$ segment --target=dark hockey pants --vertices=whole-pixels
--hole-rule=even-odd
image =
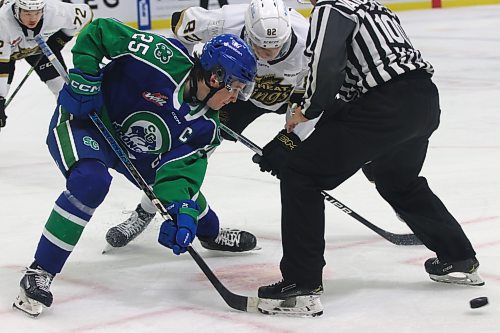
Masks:
[[[371,90],[356,100],[348,103],[338,102],[334,109],[326,111],[313,134],[291,153],[290,160],[282,175],[281,184],[283,257],[281,263],[281,271],[285,279],[313,287],[321,283],[325,249],[324,230],[325,226],[324,201],[321,191],[334,189],[355,173],[368,161],[372,161],[376,186],[378,191],[430,250],[434,251],[443,260],[459,260],[476,256],[472,246],[458,223],[435,194],[430,189],[425,178],[419,176],[426,154],[429,137],[439,124],[439,98],[437,89],[428,76],[420,71],[403,76]]]

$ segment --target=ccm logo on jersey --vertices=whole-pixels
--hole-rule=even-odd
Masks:
[[[71,80],[71,86],[78,91],[94,94],[100,91],[100,86],[89,85],[77,82],[73,80],[72,82]]]
[[[168,98],[160,93],[156,92],[158,93],[143,92],[142,95],[145,100],[153,103],[158,106],[164,106],[166,103]]]

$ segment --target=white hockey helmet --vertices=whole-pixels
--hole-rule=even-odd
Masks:
[[[46,4],[46,0],[15,0],[14,6],[14,10],[15,16],[19,21],[20,19],[20,9],[27,10],[25,11],[30,11],[43,10]]]
[[[284,4],[282,0],[252,0],[245,14],[245,27],[246,33],[251,42],[257,46],[263,48],[277,48],[284,45],[291,35],[291,24],[288,9]]]

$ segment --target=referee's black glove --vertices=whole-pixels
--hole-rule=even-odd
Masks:
[[[279,178],[282,170],[289,158],[288,154],[300,144],[301,140],[295,133],[287,133],[285,129],[277,134],[268,144],[266,144],[262,150],[262,156],[255,154],[251,160],[259,165],[262,172],[269,172],[273,175]]]

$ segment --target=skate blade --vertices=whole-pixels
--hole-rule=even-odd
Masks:
[[[108,253],[112,251],[116,248],[111,245],[108,243],[106,243],[106,244],[102,251],[102,254],[104,254]]]
[[[118,249],[124,248],[128,243],[125,244],[120,246],[114,246],[108,242],[106,242],[106,244],[102,251],[102,254],[106,254],[107,253],[116,251]]]
[[[12,303],[13,308],[18,310],[34,318],[38,317],[42,313],[44,305],[37,301],[28,298],[25,293],[22,287],[20,293],[17,297],[13,304]]]
[[[249,250],[241,251],[232,251],[228,249],[227,250],[223,249],[214,249],[205,247],[202,245],[203,248],[207,251],[219,253],[232,254],[243,254],[257,252],[263,249],[261,247],[257,245],[253,248]]]
[[[321,303],[319,295],[311,295],[309,296],[304,296],[294,297],[284,300],[264,299],[260,299],[257,307],[259,312],[268,315],[281,315],[293,317],[315,317],[323,314],[323,307]]]
[[[482,286],[486,283],[482,279],[477,272],[471,273],[459,273],[456,272],[441,276],[429,274],[431,280],[438,282],[462,285],[478,286]]]

